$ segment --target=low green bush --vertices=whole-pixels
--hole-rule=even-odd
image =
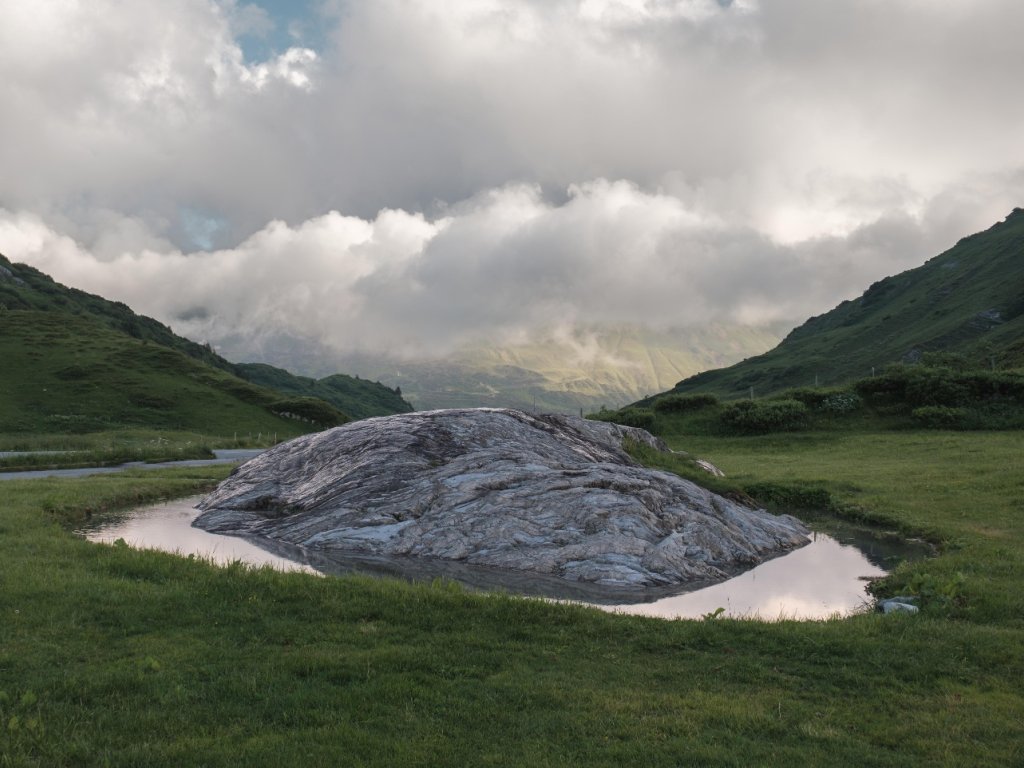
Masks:
[[[881,375],[860,380],[854,385],[858,394],[873,403],[904,403],[912,409],[930,406],[959,407],[1001,400],[1024,403],[1024,376],[1015,373],[979,370],[963,371],[948,367],[911,366],[897,365],[886,369]]]
[[[945,406],[923,406],[912,410],[912,417],[919,425],[927,428],[940,429],[958,428],[963,426],[967,415],[964,409]]]
[[[654,411],[668,413],[682,413],[695,411],[707,407],[718,405],[719,401],[718,397],[712,394],[694,394],[690,395],[674,394],[669,394],[656,399],[653,404]]]
[[[644,408],[625,408],[615,413],[613,417],[609,420],[621,425],[640,428],[645,430],[652,431],[655,425],[655,415],[652,410]]]
[[[759,503],[779,507],[790,510],[813,510],[819,512],[836,512],[836,503],[830,492],[821,486],[789,482],[762,482],[747,483],[743,489]]]
[[[908,377],[905,392],[905,398],[911,407],[936,406],[956,407],[966,405],[978,398],[963,375],[958,374],[950,369],[919,369]]]
[[[790,399],[799,401],[809,408],[818,409],[825,400],[840,391],[832,388],[807,387],[803,387],[786,391],[782,393],[783,399]]]
[[[297,397],[277,400],[268,408],[271,412],[278,416],[306,421],[325,427],[335,426],[349,422],[348,417],[327,403],[317,398],[307,397]]]
[[[863,402],[859,395],[854,392],[843,391],[834,393],[823,400],[819,406],[819,410],[824,413],[835,415],[839,415],[854,412],[861,409]]]
[[[907,379],[900,372],[899,367],[891,367],[879,375],[864,378],[857,381],[854,385],[855,391],[859,396],[873,404],[893,404],[902,403],[905,399]]]
[[[744,433],[761,433],[798,430],[806,427],[809,419],[809,409],[801,401],[790,399],[758,401],[747,400],[735,402],[725,407],[720,418],[723,424],[733,430]]]
[[[863,401],[857,393],[846,389],[828,388],[808,388],[793,389],[784,393],[786,399],[796,400],[813,410],[832,415],[836,415],[854,412],[862,407]]]

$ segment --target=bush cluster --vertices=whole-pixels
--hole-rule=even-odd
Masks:
[[[337,426],[345,423],[349,420],[347,416],[323,401],[313,397],[297,397],[278,400],[270,405],[269,410],[276,415],[284,417],[302,420],[325,427]]]
[[[819,388],[803,387],[786,391],[785,395],[790,399],[796,400],[802,403],[809,408],[816,409],[830,396],[838,391],[831,388]]]
[[[620,410],[609,410],[604,408],[587,416],[588,419],[601,421],[653,431],[655,423],[655,413],[649,408],[627,407]]]
[[[652,410],[645,408],[625,408],[615,413],[611,421],[626,426],[641,428],[649,431],[653,430],[655,421],[655,416]]]
[[[653,404],[654,411],[668,413],[681,413],[694,411],[703,408],[718,405],[719,399],[713,394],[693,394],[689,395],[675,394],[669,394],[656,399]]]
[[[964,409],[944,406],[923,406],[912,410],[912,418],[921,426],[934,429],[953,429],[963,426],[967,415]]]
[[[809,408],[821,412],[834,415],[849,413],[861,409],[863,402],[861,397],[854,392],[845,389],[825,388],[798,388],[786,393],[790,399],[797,400]]]
[[[758,433],[799,430],[806,427],[808,423],[809,410],[805,404],[795,399],[783,399],[779,400],[755,401],[749,400],[739,401],[726,406],[721,415],[722,423],[735,430],[747,433]]]
[[[853,412],[858,410],[862,407],[863,402],[859,395],[853,392],[838,392],[829,396],[823,400],[819,407],[822,412],[830,414],[839,415]]]
[[[863,397],[874,402],[891,403],[902,402],[914,409],[929,406],[960,407],[998,400],[1007,400],[1024,403],[1024,376],[1007,372],[971,371],[959,371],[946,367],[904,366],[892,366],[878,376],[862,379],[856,383],[856,391]]]

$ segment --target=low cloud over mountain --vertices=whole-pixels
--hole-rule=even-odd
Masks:
[[[1024,6],[1012,0],[825,4],[812,0],[647,0],[514,1],[310,3],[300,18],[278,18],[275,4],[186,0],[79,4],[44,0],[0,7],[0,96],[8,106],[0,132],[0,251],[75,285],[127,302],[200,340],[241,339],[255,352],[264,340],[294,334],[345,352],[385,348],[397,354],[441,354],[484,337],[513,342],[550,329],[630,322],[666,327],[714,322],[755,323],[802,319],[998,220],[1024,197],[1024,101],[1014,97],[1024,60],[1019,38]]]

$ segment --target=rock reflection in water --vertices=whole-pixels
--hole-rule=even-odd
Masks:
[[[814,534],[811,544],[764,563],[729,580],[680,594],[677,590],[611,593],[593,585],[578,585],[556,577],[532,575],[417,558],[336,557],[277,542],[212,534],[190,526],[198,513],[193,506],[201,496],[138,508],[124,517],[78,531],[92,541],[109,543],[121,539],[133,546],[206,557],[220,564],[239,561],[281,569],[333,574],[358,572],[423,580],[444,576],[478,589],[491,589],[591,603],[616,612],[671,618],[697,618],[723,608],[725,616],[759,618],[763,620],[823,618],[853,613],[871,601],[866,591],[867,580],[886,574],[883,564],[891,566],[901,550],[896,545],[871,539],[852,547],[824,534]],[[853,542],[857,537],[847,530],[842,538]]]

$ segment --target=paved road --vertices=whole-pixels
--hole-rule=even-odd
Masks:
[[[12,457],[36,455],[55,455],[67,453],[71,451],[53,451],[47,450],[45,451],[0,451],[0,459]]]
[[[0,472],[0,480],[31,479],[58,477],[81,477],[89,475],[114,473],[130,469],[155,469],[171,467],[196,467],[239,462],[247,460],[261,453],[263,449],[218,449],[213,451],[216,458],[212,459],[174,461],[155,463],[132,462],[110,467],[93,467],[70,469],[55,469],[12,472]]]

